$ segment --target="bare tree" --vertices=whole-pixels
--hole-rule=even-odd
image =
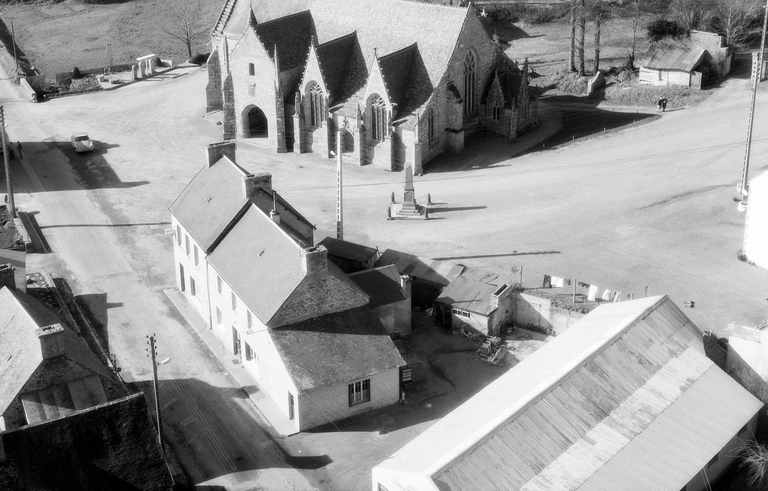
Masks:
[[[670,6],[672,14],[677,22],[686,29],[690,30],[694,30],[706,28],[708,24],[713,6],[715,0],[673,0]]]
[[[713,29],[725,37],[726,44],[731,47],[744,47],[748,38],[752,24],[761,17],[763,2],[760,0],[717,0],[712,10],[711,24]]]
[[[586,7],[585,0],[578,0],[578,18],[579,34],[577,46],[578,70],[578,76],[585,76],[585,57],[584,53],[585,47],[586,23]]]
[[[596,0],[591,7],[590,14],[594,21],[594,58],[593,71],[596,75],[599,70],[601,42],[601,31],[603,22],[609,20],[613,14],[614,2],[611,0]]]
[[[576,71],[575,61],[576,43],[576,25],[577,0],[570,0],[570,39],[569,62],[568,69],[572,72]]]
[[[184,44],[187,50],[189,59],[193,56],[192,46],[196,39],[205,33],[205,28],[200,25],[200,13],[201,9],[200,0],[168,0],[168,6],[172,11],[167,28],[162,31],[168,35]]]

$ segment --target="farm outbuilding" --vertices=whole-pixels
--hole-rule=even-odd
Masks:
[[[660,47],[644,59],[640,61],[639,78],[640,83],[660,86],[665,85],[676,85],[701,89],[707,82],[711,68],[712,58],[708,51],[700,48],[686,49],[675,47]]]
[[[445,288],[436,301],[437,306],[436,315],[439,323],[445,327],[457,329],[463,327],[468,327],[485,335],[498,336],[501,326],[512,318],[512,289],[508,284],[498,285],[481,282],[462,276],[458,276]]]

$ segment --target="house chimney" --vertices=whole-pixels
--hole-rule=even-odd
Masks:
[[[411,299],[412,289],[412,279],[407,275],[400,275],[400,281],[401,289],[403,294],[407,299]]]
[[[40,341],[41,347],[41,351],[43,359],[49,359],[64,354],[65,350],[64,343],[64,327],[60,324],[52,324],[54,325],[45,326],[37,329],[36,333]]]
[[[497,288],[491,296],[490,301],[490,305],[493,310],[499,307],[500,298],[509,288],[507,284],[503,284]]]
[[[226,156],[234,163],[236,163],[236,143],[232,140],[226,140],[226,141],[209,144],[206,149],[208,166],[210,167],[219,161],[222,157]]]
[[[309,276],[321,271],[327,270],[327,249],[322,246],[316,246],[306,249],[302,249],[301,253],[303,262],[301,271]]]
[[[243,177],[244,193],[246,199],[252,198],[259,187],[272,194],[271,173],[260,173],[255,175],[249,174]]]
[[[276,193],[273,189],[272,193],[273,201],[273,206],[271,211],[270,212],[270,217],[275,223],[280,224],[280,215],[278,211],[277,210],[276,197]]]
[[[0,264],[0,288],[7,286],[11,289],[16,289],[15,276],[14,277],[15,269],[10,263],[5,264]]]

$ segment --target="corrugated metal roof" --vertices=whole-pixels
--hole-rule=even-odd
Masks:
[[[305,276],[302,267],[301,247],[274,222],[252,203],[246,212],[227,234],[209,257],[209,262],[216,271],[236,293],[253,313],[266,325]]]
[[[693,70],[699,63],[706,53],[706,49],[698,48],[688,50],[675,47],[663,47],[656,50],[638,64],[643,68],[656,69],[679,70],[689,72]]]
[[[323,246],[328,250],[328,254],[358,262],[364,263],[377,253],[377,249],[346,241],[330,237],[326,237],[317,244]]]
[[[436,301],[439,303],[447,304],[457,308],[487,316],[495,309],[491,307],[491,296],[500,286],[485,283],[461,276],[457,276],[441,293]]]
[[[377,267],[391,264],[395,265],[400,273],[435,283],[444,286],[446,286],[464,270],[463,266],[447,262],[436,261],[428,258],[424,258],[401,252],[391,249],[387,249],[375,263]]]
[[[248,201],[249,197],[245,195],[243,177],[250,174],[226,157],[224,157],[212,166],[205,165],[201,169],[185,188],[170,207],[170,211],[181,224],[206,253],[210,253],[210,249],[214,245],[226,228]]]
[[[449,489],[517,489],[536,490],[615,489],[618,481],[623,489],[678,489],[692,478],[738,431],[763,405],[705,357],[701,331],[665,296],[600,306],[430,428],[379,467],[425,475]],[[685,423],[677,417],[708,393],[708,411],[691,410]],[[709,444],[693,446],[698,439],[711,439]],[[641,453],[658,455],[656,459],[640,458]]]

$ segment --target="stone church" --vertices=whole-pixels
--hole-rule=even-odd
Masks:
[[[529,93],[527,63],[519,68],[490,37],[472,7],[461,8],[398,0],[227,0],[212,32],[213,48],[208,62],[207,111],[223,110],[223,139],[260,139],[278,152],[313,152],[329,158],[336,154],[338,136],[345,161],[395,170],[410,166],[420,173],[423,164],[445,151],[463,151],[465,138],[476,132],[494,132],[511,139],[538,122],[536,99]]]

